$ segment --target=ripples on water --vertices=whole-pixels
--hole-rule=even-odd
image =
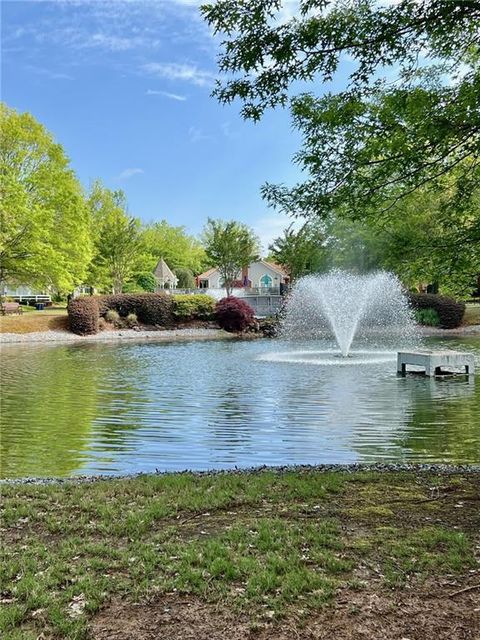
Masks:
[[[371,462],[376,461],[438,461],[480,463],[480,378],[429,379],[419,376],[397,377],[393,354],[380,354],[374,362],[342,367],[323,362],[311,364],[332,346],[324,343],[295,344],[264,340],[251,342],[202,342],[167,344],[150,343],[20,346],[4,347],[1,359],[9,365],[2,371],[1,402],[1,471],[3,477],[38,476],[64,476],[89,473],[123,473],[140,471],[221,468],[267,464]],[[480,359],[480,339],[449,340],[446,348],[458,348],[476,352]],[[290,353],[310,351],[299,358]]]

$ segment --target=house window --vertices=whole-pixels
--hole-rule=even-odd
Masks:
[[[208,289],[209,287],[209,281],[205,279],[201,279],[199,282],[199,288],[204,289]]]
[[[272,278],[267,274],[266,274],[262,276],[260,280],[260,287],[265,288],[271,288],[272,286]]]

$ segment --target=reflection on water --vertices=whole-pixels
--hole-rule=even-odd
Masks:
[[[480,378],[429,379],[422,376],[397,377],[394,360],[349,366],[309,365],[299,362],[264,361],[270,352],[326,349],[329,345],[319,343],[287,344],[266,340],[252,342],[214,342],[169,344],[114,344],[11,346],[2,348],[2,362],[9,363],[2,370],[0,460],[2,477],[43,476],[65,476],[89,473],[123,473],[140,471],[221,468],[266,464],[395,461],[437,461],[480,463]],[[447,347],[474,351],[480,361],[480,339],[448,340]]]

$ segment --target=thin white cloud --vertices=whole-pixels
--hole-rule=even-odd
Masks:
[[[32,43],[41,45],[48,43],[83,52],[98,49],[113,53],[119,53],[127,51],[140,52],[157,49],[169,42],[178,43],[187,43],[203,50],[211,40],[210,30],[202,18],[198,9],[201,0],[136,0],[30,0],[39,4],[45,4],[47,8],[40,18],[30,20],[26,19],[20,24],[14,24],[6,31],[4,44],[20,41],[25,49],[32,47]]]
[[[155,90],[149,89],[146,91],[146,95],[158,95],[163,96],[176,101],[186,101],[187,97],[183,95],[168,92],[160,90]]]
[[[188,135],[192,143],[197,143],[202,141],[211,139],[211,136],[205,134],[202,129],[199,128],[194,126],[191,126],[188,131]]]
[[[239,138],[239,133],[231,128],[231,122],[227,121],[220,124],[220,127],[224,136],[229,139],[234,139]]]
[[[144,170],[140,168],[128,168],[124,170],[117,176],[116,175],[116,180],[127,180],[136,175],[143,174]]]
[[[150,39],[143,37],[126,37],[110,34],[106,34],[101,32],[97,32],[89,36],[83,43],[83,47],[98,48],[114,52],[119,51],[125,51],[143,47],[155,47],[159,45],[159,41]]]
[[[169,80],[177,80],[191,83],[197,86],[212,86],[215,79],[215,74],[207,70],[201,69],[194,65],[169,62],[151,62],[142,66],[142,70],[153,76]]]

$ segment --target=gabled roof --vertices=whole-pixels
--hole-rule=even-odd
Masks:
[[[286,277],[288,276],[287,272],[279,265],[265,260],[260,260],[261,263],[269,267],[283,276]]]
[[[278,273],[283,277],[288,277],[287,273],[280,265],[264,260],[259,260],[250,264],[249,267],[253,264],[259,263],[264,265],[270,268],[274,271]],[[207,279],[216,272],[218,271],[218,268],[212,268],[197,276],[198,279]]]
[[[203,273],[197,276],[198,279],[206,279],[218,270],[217,268],[211,268],[209,269]]]
[[[177,279],[175,275],[165,262],[163,258],[159,260],[159,261],[153,272],[156,277],[160,280],[169,280],[174,283]]]

